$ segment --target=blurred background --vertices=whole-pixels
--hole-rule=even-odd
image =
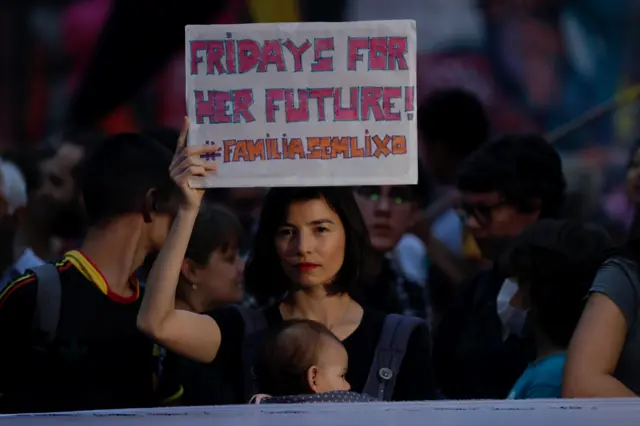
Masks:
[[[70,120],[93,124],[110,133],[159,125],[178,128],[185,113],[184,84],[184,24],[298,21],[343,21],[411,18],[417,20],[419,57],[418,88],[421,98],[437,87],[462,86],[475,92],[485,103],[491,115],[495,133],[518,131],[550,132],[600,106],[599,117],[577,127],[554,142],[565,159],[575,213],[611,222],[613,227],[628,224],[632,214],[625,195],[624,179],[629,150],[637,135],[637,104],[632,101],[612,102],[640,81],[640,56],[638,50],[640,0],[208,0],[155,1],[143,0],[3,0],[0,6],[0,142],[1,146],[38,144],[57,135]],[[107,34],[99,37],[106,24]],[[92,58],[100,50],[100,58]]]

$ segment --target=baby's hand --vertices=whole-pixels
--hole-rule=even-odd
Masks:
[[[260,404],[263,399],[270,398],[270,395],[264,394],[257,394],[253,396],[249,402],[251,404]]]

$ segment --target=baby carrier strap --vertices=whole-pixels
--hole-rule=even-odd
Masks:
[[[381,334],[377,345],[367,381],[363,389],[363,393],[383,401],[391,401],[392,399],[397,376],[407,349],[408,342],[414,330],[420,325],[425,323],[423,319],[415,317],[406,316],[397,314],[389,314],[385,319]]]

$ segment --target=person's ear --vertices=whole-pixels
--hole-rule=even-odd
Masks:
[[[314,393],[318,393],[318,385],[317,381],[318,377],[318,367],[314,365],[307,370],[307,380],[309,387],[312,391]]]
[[[155,188],[151,188],[146,193],[142,211],[143,217],[145,223],[152,223],[152,218],[151,214],[157,212],[157,191]]]
[[[183,261],[181,268],[181,272],[184,278],[188,281],[190,285],[195,286],[199,285],[200,277],[199,270],[198,266],[192,260],[185,258]]]

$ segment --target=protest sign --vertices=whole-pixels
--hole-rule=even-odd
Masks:
[[[186,26],[186,94],[188,115],[191,123],[188,142],[190,146],[215,144],[218,150],[206,158],[219,164],[217,175],[195,185],[205,187],[297,186],[415,184],[418,176],[416,109],[416,30],[414,20],[333,23],[299,23]]]

